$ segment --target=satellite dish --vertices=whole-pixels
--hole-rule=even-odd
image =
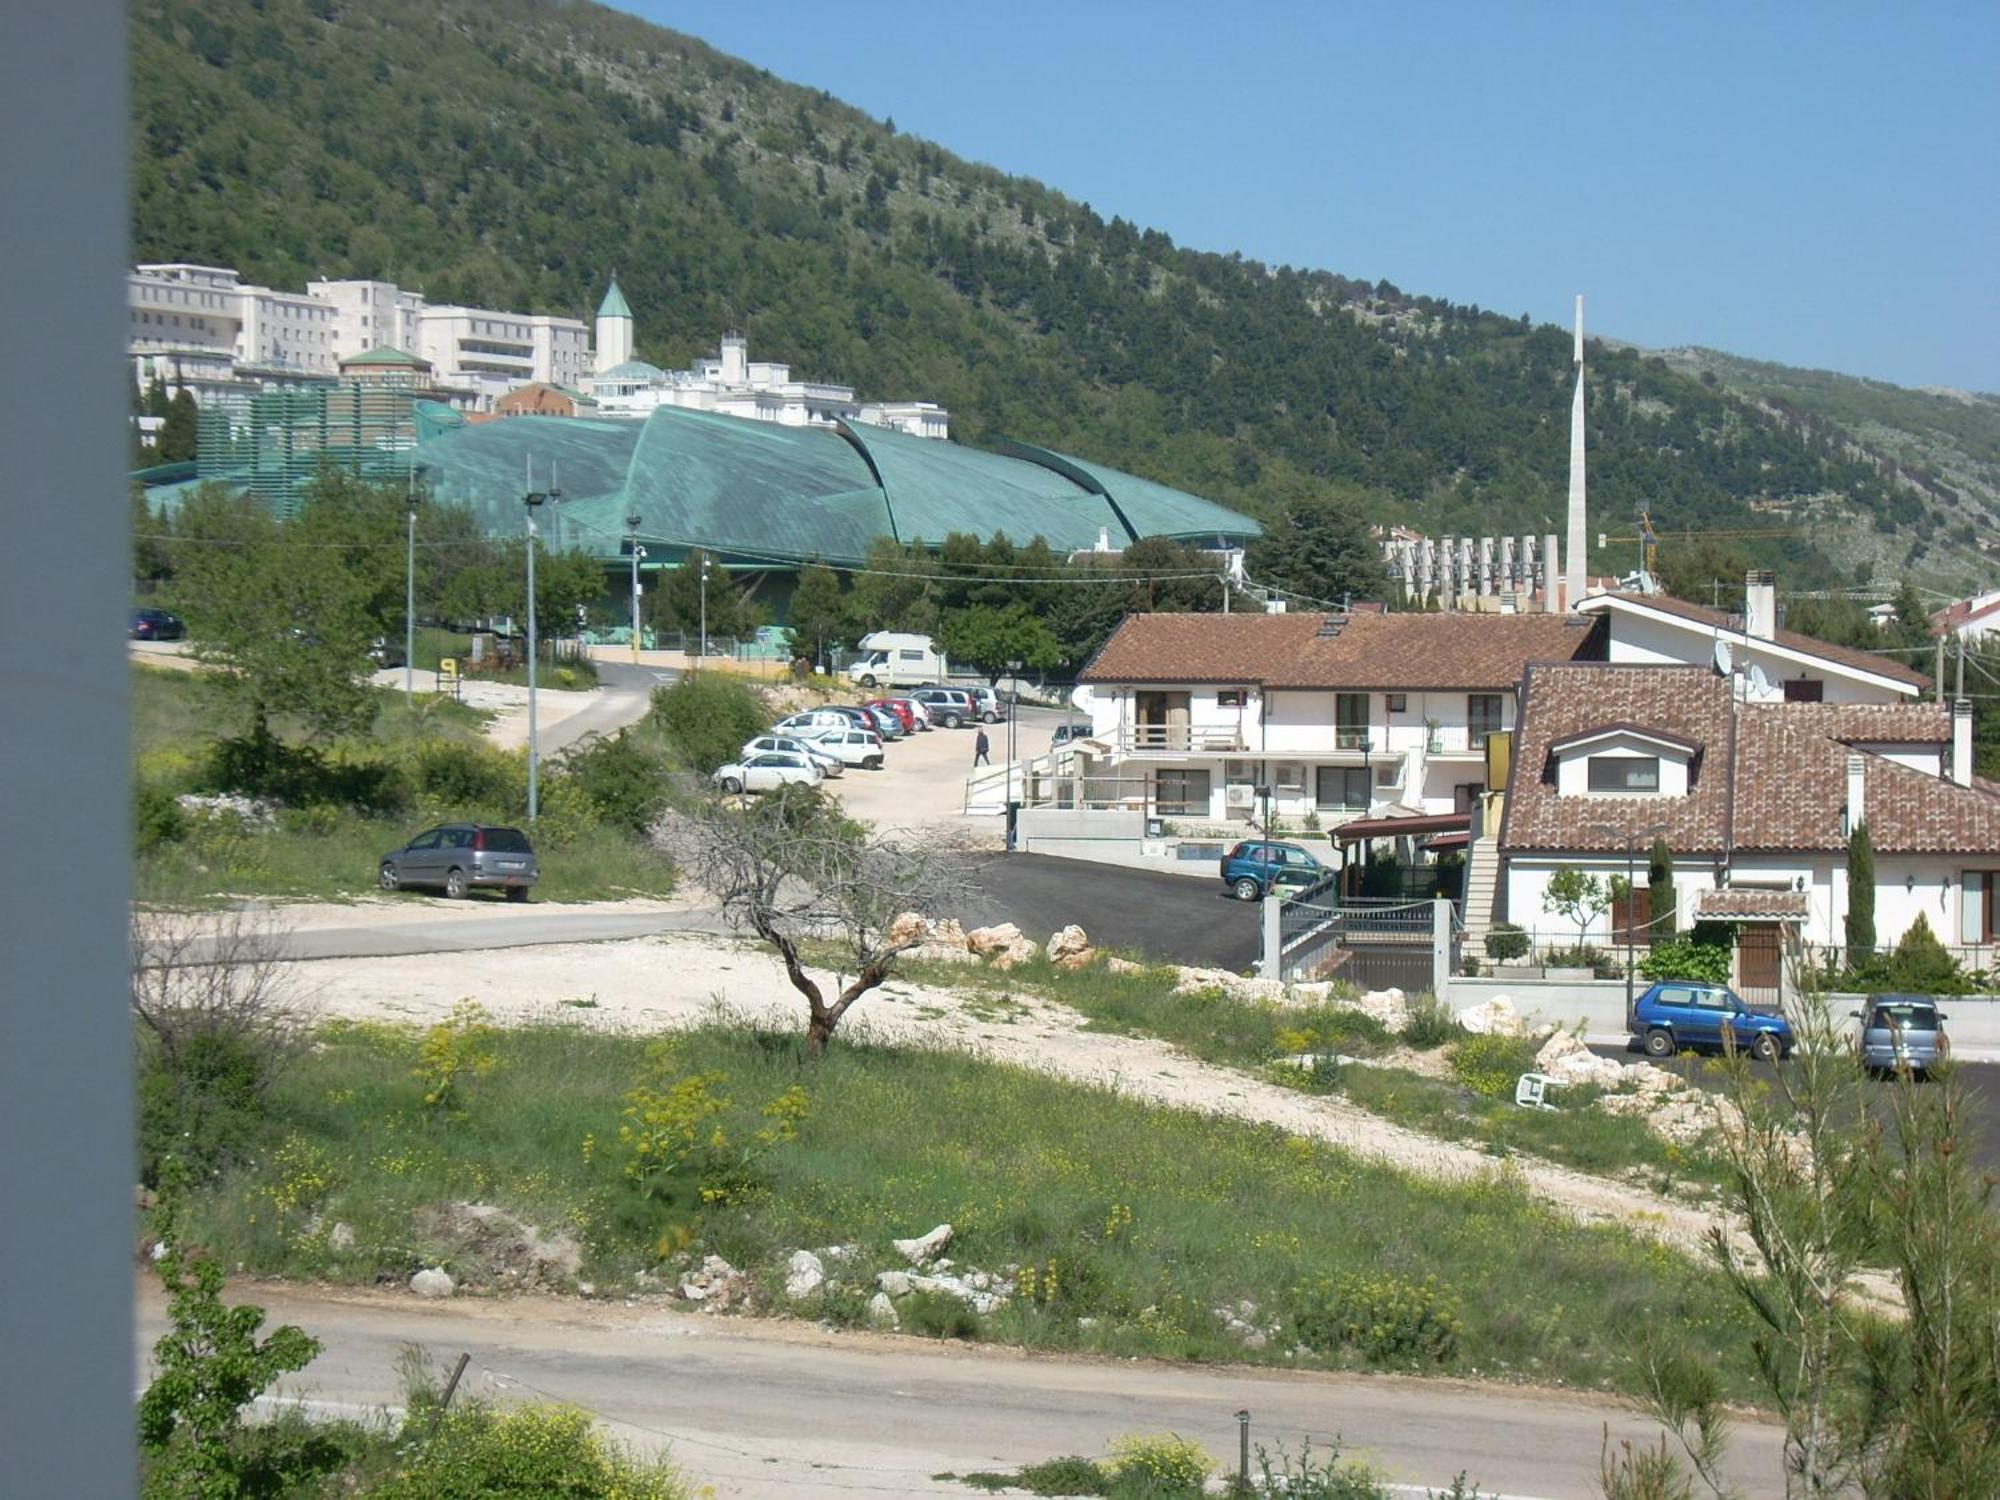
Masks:
[[[1759,665],[1753,663],[1748,670],[1748,678],[1752,691],[1760,697],[1768,695],[1772,689],[1772,684],[1765,670]]]
[[[1727,676],[1731,674],[1733,666],[1733,657],[1729,644],[1724,640],[1716,639],[1713,652],[1713,663],[1718,673]]]

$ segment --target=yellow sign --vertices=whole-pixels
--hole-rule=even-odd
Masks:
[[[438,672],[441,683],[448,681],[455,684],[459,676],[459,664],[456,658],[443,658],[440,662]]]

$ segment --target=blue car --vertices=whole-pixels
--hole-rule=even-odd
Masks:
[[[1249,901],[1261,900],[1274,886],[1297,889],[1313,884],[1328,872],[1316,858],[1298,845],[1264,840],[1249,840],[1235,844],[1221,860],[1221,877],[1238,899]]]
[[[1664,1059],[1684,1050],[1722,1051],[1729,1043],[1763,1061],[1785,1057],[1794,1047],[1794,1033],[1783,1015],[1753,1010],[1728,987],[1691,981],[1657,981],[1636,1000],[1633,1025],[1635,1036],[1648,1056]]]

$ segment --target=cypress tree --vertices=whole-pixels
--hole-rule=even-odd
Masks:
[[[1650,926],[1651,940],[1655,943],[1672,941],[1677,936],[1676,895],[1672,854],[1665,837],[1657,837],[1650,851],[1648,877]]]
[[[1856,826],[1850,836],[1847,853],[1848,907],[1845,922],[1845,933],[1850,966],[1856,957],[1872,954],[1876,947],[1875,908],[1875,874],[1872,842],[1865,823]]]

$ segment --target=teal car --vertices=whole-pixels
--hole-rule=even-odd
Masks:
[[[1221,860],[1220,871],[1223,881],[1238,899],[1249,901],[1261,900],[1273,890],[1298,889],[1312,885],[1329,873],[1328,868],[1302,847],[1294,844],[1265,840],[1247,840],[1234,845]]]

